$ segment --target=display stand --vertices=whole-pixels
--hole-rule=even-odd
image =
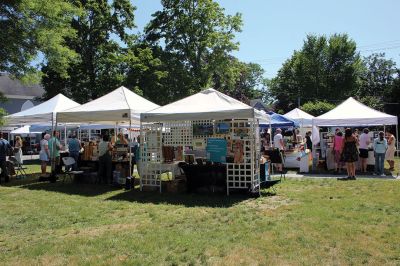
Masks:
[[[161,177],[164,161],[163,146],[170,146],[183,151],[183,157],[187,154],[199,153],[202,148],[207,156],[207,158],[201,158],[210,161],[210,153],[205,146],[209,139],[222,139],[226,141],[228,156],[234,159],[226,163],[225,157],[216,163],[226,164],[226,186],[228,196],[231,189],[245,189],[254,190],[259,187],[259,163],[260,153],[258,148],[260,144],[258,125],[257,119],[230,119],[228,120],[207,120],[185,121],[172,121],[156,123],[141,123],[141,152],[140,183],[141,189],[146,186],[159,188],[161,193]]]

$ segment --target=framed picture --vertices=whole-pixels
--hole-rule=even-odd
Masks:
[[[196,136],[206,136],[213,135],[213,125],[209,124],[197,124],[193,125],[193,135]]]

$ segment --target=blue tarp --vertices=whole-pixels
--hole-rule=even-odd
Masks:
[[[268,112],[271,118],[271,125],[272,128],[276,128],[295,127],[299,127],[299,124],[295,121],[285,117],[282,115],[272,112]],[[270,125],[268,124],[260,124],[260,127],[265,128],[269,127]]]

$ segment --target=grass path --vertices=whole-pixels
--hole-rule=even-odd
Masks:
[[[160,194],[152,192],[124,191],[105,186],[55,183],[37,183],[27,180],[0,187],[0,262],[7,265],[41,264],[50,265],[76,264],[81,265],[107,265],[111,264],[148,265],[208,264],[212,265],[267,264],[293,265],[306,264],[349,264],[400,265],[400,184],[399,180],[381,180],[361,179],[351,182],[342,182],[326,179],[317,180],[305,179],[301,180],[288,180],[278,186],[278,195],[252,199],[239,195],[227,196],[215,194]]]

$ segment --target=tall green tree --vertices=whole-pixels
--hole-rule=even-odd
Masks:
[[[63,77],[67,76],[67,69],[70,62],[74,61],[77,56],[74,50],[69,47],[65,44],[66,39],[74,39],[76,32],[70,25],[72,18],[80,14],[80,10],[79,6],[75,6],[66,0],[54,0],[50,1],[36,0],[8,0],[0,2],[0,72],[7,72],[19,77],[27,77],[37,73],[37,69],[31,64],[35,59],[37,62],[44,61],[56,72]],[[37,57],[42,53],[41,60]]]
[[[358,96],[362,102],[373,108],[380,110],[384,110],[384,103],[392,100],[392,91],[394,87],[394,83],[396,76],[397,71],[395,62],[390,59],[386,59],[384,53],[375,53],[363,58],[364,70],[361,76],[361,84],[357,93]]]
[[[162,47],[162,58],[170,61],[162,61],[169,67],[173,67],[168,69],[167,87],[173,91],[177,90],[179,96],[185,96],[204,88],[212,85],[212,78],[214,73],[223,67],[227,66],[230,59],[229,53],[238,49],[238,43],[234,41],[235,33],[241,30],[242,21],[240,14],[230,15],[226,15],[223,8],[217,3],[211,0],[161,0],[163,9],[153,14],[153,18],[147,26],[145,30],[145,36],[146,40],[151,46]],[[181,77],[186,86],[183,92],[180,83],[174,80],[175,77]]]
[[[356,43],[345,34],[334,34],[328,38],[323,36],[308,35],[301,50],[295,51],[292,57],[285,62],[275,78],[270,80],[268,84],[271,96],[277,101],[277,108],[287,111],[298,105],[298,98],[302,103],[322,99],[335,101],[344,99],[354,94],[357,90],[360,84],[360,74],[362,70],[362,62],[358,52],[356,50]]]
[[[129,0],[115,0],[111,1],[103,0],[75,0],[73,5],[81,7],[83,11],[82,15],[74,17],[71,23],[71,27],[76,31],[77,37],[66,41],[67,46],[74,51],[78,56],[78,60],[69,66],[68,71],[68,77],[66,78],[55,72],[52,66],[47,65],[43,68],[44,76],[42,82],[46,91],[45,98],[49,98],[60,92],[80,102],[86,102],[91,99],[94,99],[124,84],[127,70],[125,66],[122,62],[129,60],[130,55],[127,51],[126,45],[133,43],[133,36],[128,34],[128,30],[134,27],[134,8]]]

